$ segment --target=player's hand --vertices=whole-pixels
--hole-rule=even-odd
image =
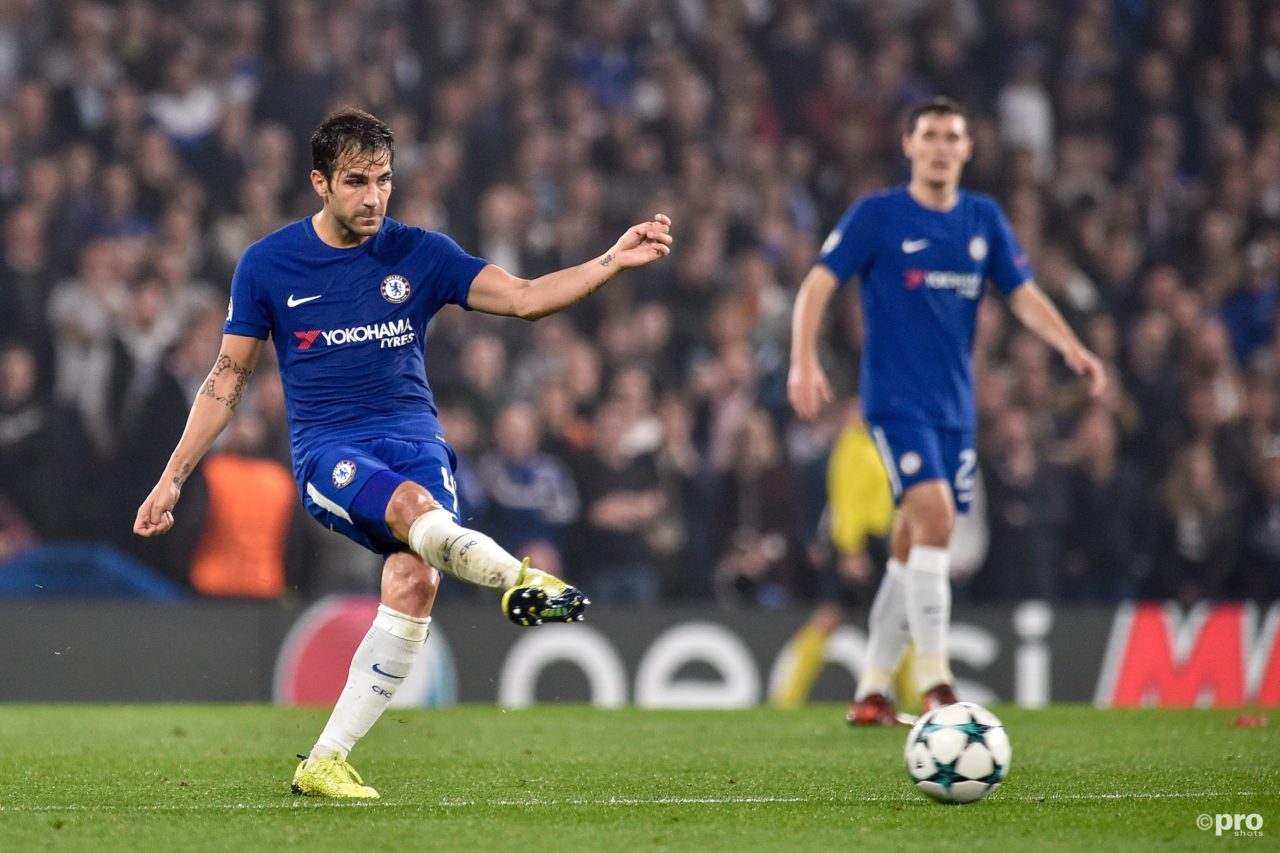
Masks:
[[[650,221],[638,224],[628,229],[616,243],[609,253],[620,268],[627,269],[642,266],[670,254],[673,238],[670,232],[671,220],[664,214],[659,213]]]
[[[1087,349],[1082,348],[1068,353],[1065,359],[1068,366],[1077,375],[1086,377],[1089,382],[1089,393],[1091,398],[1099,400],[1106,390],[1108,380],[1106,370],[1099,358]]]
[[[133,528],[133,533],[146,537],[158,536],[168,532],[174,524],[173,510],[180,496],[180,488],[172,482],[162,479],[139,508]]]
[[[799,365],[793,363],[788,375],[787,389],[788,399],[796,413],[805,421],[813,420],[825,405],[833,401],[833,395],[828,379],[821,367],[817,365]]]

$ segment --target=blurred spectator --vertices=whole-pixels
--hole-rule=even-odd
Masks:
[[[1135,569],[1145,543],[1142,483],[1141,475],[1119,451],[1119,432],[1113,414],[1102,405],[1093,405],[1082,417],[1069,441],[1069,466],[1066,473],[1067,519],[1063,537],[1062,574],[1058,593],[1068,600],[1105,602],[1132,596]]]
[[[657,404],[656,413],[660,423],[661,439],[655,453],[655,461],[664,498],[662,511],[649,536],[650,545],[661,568],[664,596],[671,598],[706,598],[711,592],[710,570],[700,572],[696,568],[710,565],[711,533],[709,529],[706,491],[710,486],[702,476],[704,466],[702,456],[693,439],[693,414],[686,402],[676,393],[667,393]]]
[[[1127,444],[1127,448],[1141,467],[1145,482],[1150,485],[1159,481],[1170,463],[1176,447],[1177,435],[1174,427],[1179,415],[1181,387],[1175,375],[1174,326],[1167,314],[1150,310],[1137,319],[1130,335],[1123,373],[1125,386],[1133,396],[1139,412],[1139,430]]]
[[[128,311],[130,300],[126,282],[120,278],[121,260],[119,250],[104,239],[86,243],[80,253],[77,277],[59,282],[52,290],[48,305],[49,319],[54,332],[56,355],[55,393],[58,400],[76,408],[98,453],[102,456],[113,452],[116,437],[110,425],[108,392],[109,378],[115,361],[114,344],[116,323]]]
[[[1035,443],[1031,416],[1027,410],[1015,407],[999,413],[982,438],[980,465],[985,475],[990,526],[990,548],[988,561],[972,582],[974,596],[985,599],[1033,598],[1052,599],[1059,591],[1058,567],[1061,552],[1063,527],[1067,520],[1067,498],[1061,474],[1052,469]]]
[[[718,601],[729,606],[752,605],[779,607],[791,602],[803,587],[806,562],[800,531],[798,489],[794,477],[783,458],[775,427],[767,413],[757,408],[747,415],[735,435],[727,467],[717,480],[713,523],[716,545],[715,587]]]
[[[526,554],[534,546],[541,546],[542,561],[537,564],[548,572],[559,573],[564,569],[561,551],[562,531],[577,518],[579,507],[577,490],[567,467],[560,458],[539,450],[540,426],[535,408],[531,404],[518,402],[509,405],[500,411],[494,425],[494,449],[481,459],[478,469],[489,503],[486,521],[500,543],[514,554]]]
[[[447,397],[466,403],[482,423],[493,424],[507,397],[509,380],[507,348],[502,339],[493,334],[482,333],[473,336],[465,342],[458,357],[459,374],[450,381],[441,384],[448,388]]]
[[[38,343],[36,355],[39,362],[47,368],[52,366],[52,349],[44,332],[46,305],[49,295],[50,262],[43,215],[35,205],[25,204],[11,210],[4,219],[2,241],[0,245],[0,316],[5,318],[5,336]],[[46,375],[43,380],[47,385],[51,378]]]
[[[1242,545],[1238,573],[1230,590],[1232,594],[1260,601],[1274,601],[1280,598],[1280,435],[1275,435],[1257,454],[1251,492],[1244,504]]]
[[[220,93],[200,76],[199,56],[189,48],[175,52],[164,64],[164,78],[161,90],[149,98],[148,115],[189,159],[194,159],[211,138],[221,117],[222,101]]]
[[[488,436],[472,410],[465,405],[451,404],[440,404],[438,415],[446,440],[457,453],[458,459],[454,477],[461,519],[478,527],[482,526],[489,527],[488,516],[490,508],[490,500],[480,473],[471,461],[478,453],[478,449],[487,445]]]
[[[1238,364],[1245,366],[1250,364],[1256,352],[1271,339],[1274,324],[1280,315],[1280,255],[1280,231],[1275,231],[1269,240],[1251,243],[1246,250],[1242,285],[1228,297],[1223,307],[1223,318],[1229,332],[1233,351]]]
[[[267,432],[263,420],[252,411],[241,411],[233,421],[223,450],[209,456],[197,470],[208,490],[202,532],[191,559],[189,583],[200,594],[214,597],[279,598],[287,591],[286,555],[292,518],[298,514],[296,486],[289,470],[277,461],[261,457]],[[301,559],[293,560],[295,566],[303,564]]]
[[[64,507],[66,490],[84,446],[75,415],[54,403],[40,390],[37,361],[31,349],[19,343],[0,344],[0,469],[5,475],[0,481],[0,505],[8,520],[0,523],[7,538],[11,557],[17,529],[25,530],[23,540],[68,538],[76,535],[76,507]]]
[[[1162,487],[1162,498],[1154,532],[1152,569],[1141,590],[1143,597],[1174,599],[1185,605],[1222,594],[1239,552],[1240,513],[1221,477],[1212,447],[1201,441],[1187,446],[1179,453]]]
[[[627,456],[621,445],[628,422],[617,403],[604,403],[594,413],[592,447],[574,461],[583,514],[574,531],[574,556],[570,576],[592,590],[593,600],[603,604],[652,604],[659,599],[660,581],[647,535],[664,510],[665,501],[652,456]]]

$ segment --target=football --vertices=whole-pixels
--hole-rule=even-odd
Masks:
[[[1001,721],[990,711],[973,703],[961,702],[939,707],[922,715],[910,731],[905,746],[905,764],[912,781],[921,792],[941,803],[960,804],[978,801],[998,788],[1007,774],[1011,757],[1011,743]]]

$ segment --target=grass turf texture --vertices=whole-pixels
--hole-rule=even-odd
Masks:
[[[579,706],[547,706],[511,712],[485,706],[390,711],[352,755],[354,764],[383,797],[368,805],[322,801],[288,794],[296,753],[308,750],[328,711],[250,706],[0,706],[0,849],[186,850],[193,849],[417,849],[706,850],[955,849],[996,840],[1023,850],[1170,848],[1198,850],[1219,842],[1274,849],[1280,830],[1280,727],[1233,728],[1238,711],[1105,711],[1062,706],[1035,712],[996,706],[1014,744],[1012,772],[1003,788],[981,803],[957,807],[934,804],[913,790],[901,762],[906,729],[851,730],[843,721],[844,707],[817,706],[794,712],[598,710]],[[1218,839],[1195,826],[1200,814],[1257,812],[1264,818],[1264,838]]]

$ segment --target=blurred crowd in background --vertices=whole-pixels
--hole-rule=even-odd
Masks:
[[[466,522],[587,589],[598,603],[710,600],[729,607],[772,607],[815,600],[835,583],[856,600],[874,591],[883,515],[829,504],[828,478],[864,476],[831,446],[861,429],[854,404],[833,405],[816,424],[799,423],[785,402],[792,295],[840,213],[859,195],[904,181],[900,142],[904,109],[928,94],[949,94],[969,107],[976,151],[963,183],[1000,199],[1042,285],[1113,373],[1106,399],[1092,402],[1052,352],[1018,326],[995,295],[984,301],[976,356],[983,498],[965,525],[972,552],[958,562],[957,598],[975,600],[1276,599],[1280,586],[1280,4],[1249,0],[288,0],[0,0],[0,590],[16,595],[71,564],[143,570],[193,595],[272,597],[376,589],[378,559],[303,517],[290,475],[282,394],[274,363],[264,358],[229,431],[184,490],[173,534],[156,541],[131,536],[132,519],[180,434],[189,405],[217,355],[232,269],[248,244],[319,207],[309,183],[309,132],[331,108],[355,105],[384,118],[396,132],[394,218],[451,235],[467,250],[528,278],[599,255],[630,224],[666,211],[678,238],[669,260],[624,275],[570,311],[530,324],[445,308],[429,328],[426,362],[448,438],[462,459],[456,478]],[[854,399],[861,328],[854,286],[840,293],[823,358],[844,400]]]

